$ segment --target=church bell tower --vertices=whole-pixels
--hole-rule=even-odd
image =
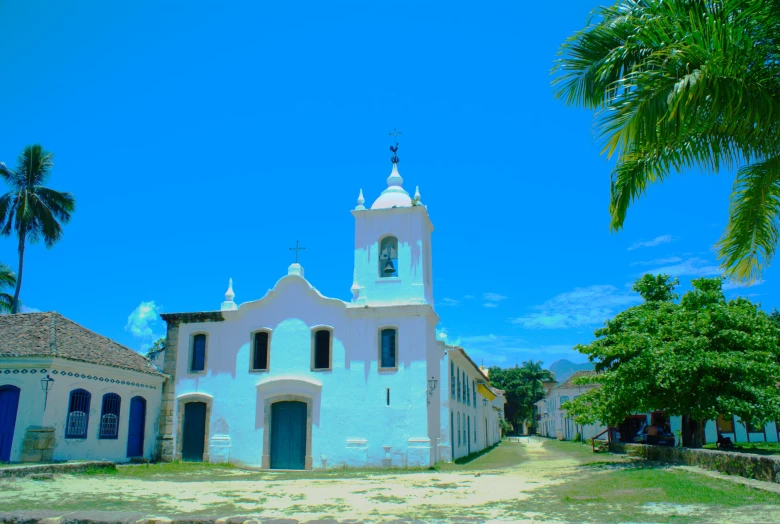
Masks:
[[[426,206],[421,203],[419,187],[412,198],[403,187],[403,179],[398,170],[399,159],[397,155],[398,142],[392,147],[392,171],[387,180],[387,187],[368,209],[363,205],[365,201],[361,188],[357,206],[352,212],[355,218],[355,247],[354,278],[352,288],[352,304],[371,306],[413,304],[433,304],[431,237],[433,226],[428,215]],[[391,135],[396,136],[400,133],[394,131]]]

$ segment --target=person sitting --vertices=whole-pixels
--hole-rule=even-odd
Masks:
[[[734,450],[734,445],[730,437],[723,437],[720,431],[718,431],[717,436],[717,443],[716,445],[718,449],[725,450]]]

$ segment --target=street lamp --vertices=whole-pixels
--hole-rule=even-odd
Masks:
[[[435,389],[436,389],[438,381],[432,376],[428,381],[428,397],[432,396]],[[427,403],[430,404],[430,398],[428,398]]]
[[[45,392],[44,411],[46,410],[48,393],[52,388],[54,381],[47,373],[46,377],[41,379],[41,386],[43,391]]]
[[[483,407],[486,407],[488,403],[488,399],[484,398],[482,399],[483,403]]]

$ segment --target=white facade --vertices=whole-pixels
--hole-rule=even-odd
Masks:
[[[456,351],[435,340],[439,317],[433,307],[431,236],[433,227],[417,190],[414,200],[404,191],[395,163],[386,189],[369,210],[365,208],[361,189],[355,216],[354,264],[351,302],[322,296],[304,277],[303,268],[296,262],[263,298],[236,305],[232,282],[219,312],[164,314],[169,327],[164,371],[176,377],[162,399],[165,422],[161,431],[159,454],[164,459],[192,458],[270,468],[282,463],[282,453],[293,453],[272,428],[298,438],[298,414],[282,421],[281,404],[298,404],[305,413],[305,451],[301,468],[314,469],[346,466],[416,467],[453,459],[449,425],[451,409],[472,420],[471,452],[493,443],[500,437],[492,428],[500,414],[493,406],[454,405],[449,396],[449,375],[442,375]],[[326,365],[316,365],[319,335],[324,330],[330,346]],[[395,333],[392,343],[395,359],[383,360],[387,329]],[[205,430],[197,417],[190,403],[205,411]],[[468,454],[469,447],[465,442],[455,450],[455,458]],[[201,368],[202,334],[205,338],[205,360]],[[480,373],[465,365],[471,381]],[[255,333],[265,333],[258,342]]]
[[[537,431],[539,435],[564,440],[573,440],[578,433],[583,441],[595,437],[608,428],[600,423],[585,425],[576,424],[573,418],[568,416],[567,411],[560,407],[563,403],[574,399],[588,389],[587,387],[574,385],[570,387],[554,387],[547,393],[546,397],[536,403],[537,411],[539,415],[537,422]],[[605,434],[600,438],[606,438]]]
[[[151,458],[154,449],[161,394],[164,377],[113,367],[50,357],[2,357],[0,361],[0,387],[11,386],[19,389],[18,406],[11,447],[10,462],[18,462],[22,460],[25,435],[29,427],[43,427],[54,428],[55,443],[52,460],[78,460],[89,459],[128,462],[128,424],[131,398],[142,397],[146,404],[144,422],[143,457]],[[70,392],[78,389],[86,390],[91,396],[85,438],[66,438]],[[118,421],[118,431],[115,438],[100,438],[102,399],[108,393],[118,394],[121,400]],[[41,384],[41,379],[47,376],[54,380],[47,399]]]

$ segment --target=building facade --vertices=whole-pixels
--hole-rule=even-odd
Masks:
[[[0,316],[0,462],[33,462],[84,459],[100,459],[124,462],[136,457],[152,458],[155,445],[162,387],[165,378],[144,357],[55,313],[30,313]]]
[[[219,311],[163,314],[169,328],[162,370],[173,378],[164,387],[157,455],[163,460],[221,461],[273,469],[315,469],[335,467],[416,467],[460,457],[497,441],[497,417],[503,415],[502,397],[488,389],[486,379],[459,348],[450,347],[435,339],[439,318],[434,309],[432,270],[432,222],[417,190],[413,198],[404,190],[395,157],[386,188],[368,210],[361,190],[355,210],[354,263],[350,302],[323,296],[305,279],[303,267],[296,261],[264,297],[237,305],[231,281]],[[449,393],[449,370],[455,365],[462,371],[460,396],[455,399]],[[456,414],[462,425],[456,434],[450,425]],[[490,408],[483,401],[483,393],[491,395]]]

